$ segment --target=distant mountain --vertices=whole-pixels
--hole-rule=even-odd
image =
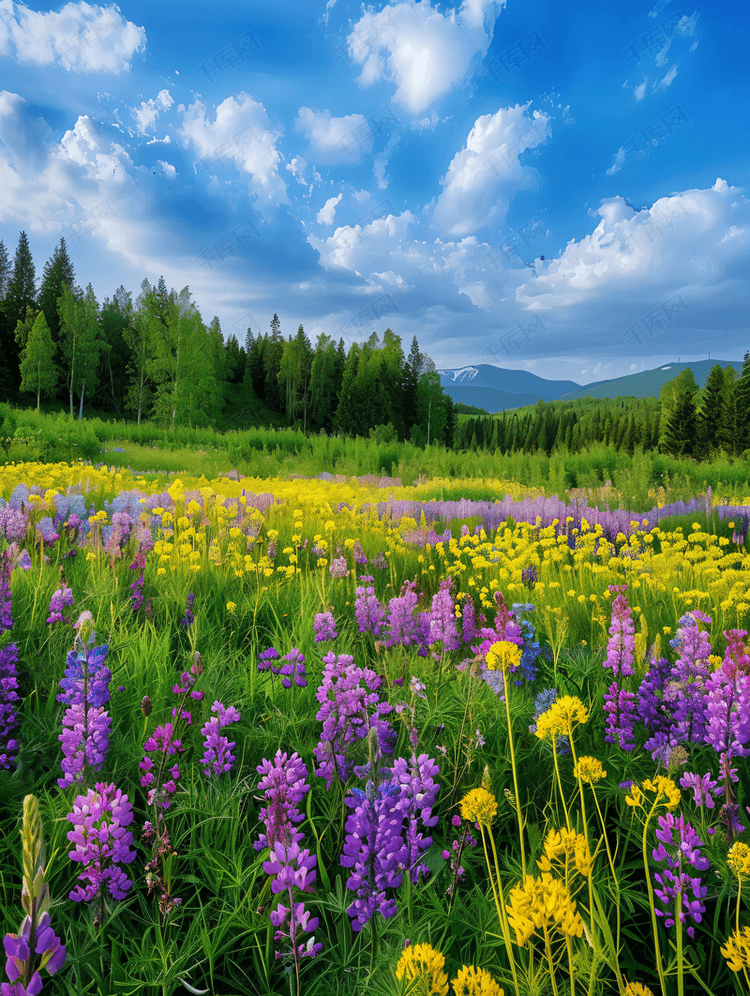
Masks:
[[[742,362],[716,359],[696,361],[692,363],[672,363],[659,368],[582,386],[572,381],[549,381],[523,370],[510,370],[486,364],[452,369],[438,369],[443,389],[456,402],[483,408],[492,413],[533,405],[539,401],[572,400],[581,398],[658,397],[663,386],[689,366],[699,387],[703,387],[713,366],[718,363],[723,367],[732,366],[740,373]]]
[[[573,400],[586,397],[599,398],[633,397],[637,398],[658,397],[663,386],[688,367],[692,370],[695,380],[699,387],[704,387],[710,372],[717,363],[723,368],[732,365],[740,374],[743,362],[717,359],[707,359],[688,363],[671,363],[655,369],[644,371],[607,381],[596,382],[583,386],[578,386],[573,390],[559,396],[559,400]]]
[[[455,369],[438,369],[443,390],[457,402],[480,407],[492,412],[534,404],[539,400],[550,401],[581,386],[572,381],[549,381],[527,371],[506,369],[486,364]]]

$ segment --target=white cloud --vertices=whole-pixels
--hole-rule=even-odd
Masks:
[[[434,10],[428,0],[420,3],[401,3],[385,7],[380,13],[365,12],[347,38],[350,58],[363,67],[358,82],[361,86],[369,86],[386,77],[396,82],[397,89],[393,99],[416,115],[426,110],[436,101],[450,92],[466,75],[473,61],[486,55],[493,37],[495,21],[505,4],[505,0],[465,0],[459,11],[449,10],[444,14]]]
[[[215,121],[211,122],[206,114],[205,105],[198,99],[185,111],[181,132],[186,145],[191,143],[201,159],[210,161],[219,160],[232,161],[242,170],[250,174],[255,182],[254,190],[276,204],[289,203],[285,184],[278,172],[278,165],[282,157],[274,146],[281,133],[270,130],[270,123],[264,107],[243,92],[234,97],[228,97],[217,107]]]
[[[174,179],[179,175],[173,165],[163,160],[157,160],[156,164],[159,168],[162,174],[170,179]]]
[[[336,197],[330,198],[326,201],[324,206],[317,214],[316,219],[319,224],[331,225],[333,222],[335,214],[335,209],[342,198],[342,194],[340,194]]]
[[[610,176],[616,174],[621,169],[626,157],[626,150],[621,146],[614,158],[613,165],[606,171],[606,175]]]
[[[141,135],[145,134],[147,130],[152,129],[155,121],[161,111],[167,110],[172,106],[174,102],[168,90],[164,89],[158,93],[156,98],[141,103],[140,107],[134,108],[132,112],[138,123],[138,130]]]
[[[501,109],[495,114],[478,117],[469,135],[465,147],[454,156],[445,178],[440,178],[444,190],[438,197],[433,216],[434,223],[442,233],[452,236],[465,236],[489,224],[500,227],[504,224],[510,202],[519,190],[535,188],[537,170],[520,165],[519,156],[527,149],[537,147],[551,135],[548,116],[538,111],[533,111],[533,120],[523,115],[529,104]]]
[[[117,6],[102,7],[84,2],[68,3],[58,12],[38,12],[12,0],[0,0],[0,54],[14,56],[20,64],[51,65],[57,61],[69,71],[83,72],[88,71],[119,73],[129,68],[133,55],[145,48],[146,34],[144,29],[123,18]]]
[[[127,171],[127,166],[132,164],[129,154],[123,146],[108,139],[98,130],[95,123],[88,115],[79,117],[73,129],[66,131],[55,154],[59,158],[82,167],[86,176],[91,179],[111,179],[118,184],[124,182]],[[119,174],[115,171],[121,167]]]
[[[321,112],[302,106],[294,122],[295,129],[303,134],[310,142],[310,150],[319,164],[359,163],[361,153],[370,154],[373,147],[373,134],[370,124],[362,114],[357,113],[340,117],[333,117],[327,109]]]
[[[637,101],[641,101],[645,96],[648,82],[644,80],[641,84],[637,85],[634,89],[634,94]]]
[[[656,89],[665,89],[669,87],[673,81],[677,74],[677,68],[674,64],[667,74],[661,81],[657,86]]]

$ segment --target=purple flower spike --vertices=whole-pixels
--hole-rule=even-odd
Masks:
[[[78,902],[94,900],[106,886],[114,899],[125,899],[133,883],[117,865],[132,863],[136,856],[133,844],[132,832],[126,829],[133,821],[132,807],[126,796],[112,784],[97,783],[95,789],[77,797],[67,818],[74,828],[66,834],[76,848],[68,854],[71,860],[83,864],[83,869],[78,879],[86,885],[76,887],[70,894],[70,899]]]
[[[314,620],[315,643],[330,641],[338,637],[335,620],[331,610],[324,613],[317,613]]]
[[[231,771],[232,766],[236,758],[230,751],[235,746],[235,742],[229,742],[227,738],[220,735],[220,729],[231,723],[238,721],[241,717],[234,707],[225,708],[222,703],[215,701],[211,708],[211,712],[217,712],[218,716],[208,720],[201,730],[204,740],[204,754],[200,762],[203,766],[203,773],[209,777],[212,773],[217,777],[223,773]]]

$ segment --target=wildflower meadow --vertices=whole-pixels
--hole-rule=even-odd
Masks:
[[[0,894],[6,960],[1,996],[46,993],[166,996],[187,994],[438,996],[662,996],[747,994],[750,989],[750,689],[748,521],[750,501],[708,493],[671,503],[667,494],[646,513],[570,502],[507,481],[432,481],[409,488],[387,480],[161,478],[79,463],[0,465]]]

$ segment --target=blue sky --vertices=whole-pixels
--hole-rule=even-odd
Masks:
[[[408,350],[413,334],[441,369],[487,362],[586,383],[680,359],[739,359],[750,346],[750,203],[748,199],[748,14],[738,2],[696,7],[681,0],[618,4],[474,0],[363,5],[343,0],[287,0],[275,6],[250,0],[218,0],[202,5],[175,0],[124,0],[118,5],[0,1],[0,237],[13,255],[21,229],[28,234],[38,274],[64,234],[81,287],[91,281],[100,302],[122,284],[137,297],[143,278],[190,290],[206,324],[217,314],[225,335],[267,330],[275,312],[287,337],[302,324],[313,342],[321,331],[350,343],[391,326]]]

